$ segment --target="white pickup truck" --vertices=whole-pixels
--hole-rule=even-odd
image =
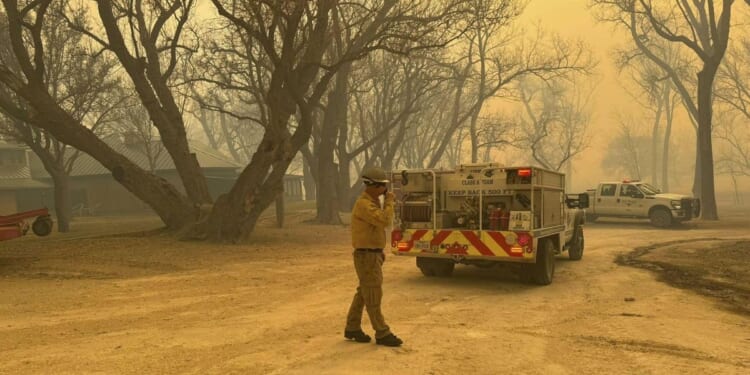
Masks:
[[[586,211],[586,221],[594,221],[600,217],[641,218],[648,218],[653,225],[659,227],[667,227],[673,224],[690,220],[694,217],[698,217],[700,210],[700,201],[692,196],[670,193],[663,193],[658,189],[644,182],[627,180],[619,182],[601,182],[597,189],[586,190],[590,197],[589,207]]]

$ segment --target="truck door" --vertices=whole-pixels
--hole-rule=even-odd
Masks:
[[[644,211],[644,195],[636,185],[632,184],[622,184],[620,191],[620,200],[624,214],[630,216],[648,216]]]
[[[616,195],[618,184],[608,183],[602,183],[599,187],[594,205],[594,213],[597,215],[619,215],[618,211],[619,203]]]

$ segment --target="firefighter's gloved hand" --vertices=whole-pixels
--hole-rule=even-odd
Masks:
[[[392,192],[387,192],[385,195],[385,201],[388,202],[388,201],[393,202],[395,199],[395,194]]]

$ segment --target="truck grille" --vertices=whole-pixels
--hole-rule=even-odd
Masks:
[[[422,203],[416,204],[406,202],[403,207],[402,220],[408,222],[431,222],[432,207],[426,203]]]
[[[700,203],[699,199],[685,198],[681,200],[681,207],[684,212],[688,218],[693,217],[699,217],[700,213]]]
[[[681,208],[687,218],[693,217],[692,216],[693,212],[692,211],[692,199],[682,198],[680,204],[681,204]]]

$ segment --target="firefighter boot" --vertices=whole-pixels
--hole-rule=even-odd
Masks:
[[[365,334],[362,330],[354,331],[347,331],[345,330],[344,334],[345,338],[356,341],[362,343],[366,343],[370,342],[371,338],[369,335]]]
[[[387,335],[381,338],[376,338],[376,344],[381,345],[383,345],[391,347],[397,347],[399,346],[404,342],[396,336],[392,334]]]

